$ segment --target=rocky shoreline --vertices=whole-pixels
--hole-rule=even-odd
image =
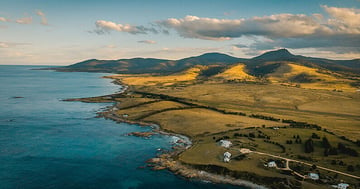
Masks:
[[[112,120],[118,123],[126,123],[141,126],[151,127],[153,131],[149,132],[133,132],[128,134],[129,136],[144,137],[148,138],[157,133],[174,137],[172,144],[173,146],[171,151],[162,153],[156,157],[150,159],[146,162],[148,167],[152,167],[151,169],[155,171],[167,169],[173,173],[188,179],[196,179],[214,183],[224,184],[228,184],[247,187],[250,188],[263,189],[268,188],[245,180],[233,178],[229,176],[226,176],[215,174],[194,168],[190,165],[186,165],[178,161],[176,157],[184,151],[192,146],[191,138],[179,134],[171,133],[161,130],[161,127],[155,124],[139,121],[134,121],[128,120],[116,114],[116,105],[112,105],[114,106],[109,106],[106,110],[102,112],[98,112],[96,117],[101,118],[101,117]],[[115,96],[120,95],[124,93],[129,91],[129,87],[125,86],[124,88],[115,94],[109,95],[101,96],[101,100],[96,99],[92,98],[84,98],[66,99],[63,101],[79,101],[89,103],[93,103],[114,102]],[[124,84],[119,81],[115,80],[112,82],[115,84],[124,86]],[[106,76],[102,78],[112,78]]]

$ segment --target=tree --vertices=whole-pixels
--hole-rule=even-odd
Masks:
[[[325,137],[323,137],[322,140],[322,146],[327,149],[331,147],[331,146],[327,138]]]
[[[314,163],[311,168],[313,169],[311,170],[315,170],[317,167]]]
[[[326,156],[326,158],[329,154],[329,148],[325,148],[324,151],[324,156]]]
[[[347,168],[348,171],[352,172],[356,171],[355,170],[353,165],[349,165]]]
[[[338,155],[338,151],[336,147],[331,147],[328,152],[328,155]]]
[[[319,137],[316,133],[312,133],[312,134],[311,138],[318,139],[320,139],[320,135]]]
[[[314,152],[314,146],[313,141],[310,137],[305,143],[305,153],[309,153]]]
[[[338,148],[340,152],[341,152],[345,151],[345,147],[346,148],[344,144],[340,143],[338,143]]]

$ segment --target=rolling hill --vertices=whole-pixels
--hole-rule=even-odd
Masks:
[[[54,68],[55,70],[73,72],[97,72],[131,74],[147,73],[168,74],[178,72],[187,69],[196,65],[217,66],[226,66],[235,64],[240,62],[246,65],[246,67],[252,75],[259,76],[265,75],[275,69],[277,65],[273,64],[268,64],[268,62],[281,61],[281,62],[286,61],[309,67],[328,70],[338,72],[358,75],[360,72],[360,59],[348,60],[333,60],[295,55],[291,54],[287,49],[281,49],[276,51],[271,51],[250,59],[239,58],[219,53],[208,53],[198,56],[191,57],[178,60],[172,60],[148,58],[119,59],[117,60],[103,60],[91,59],[64,67]]]
[[[101,72],[121,74],[117,77],[120,77],[128,82],[139,85],[170,85],[179,82],[186,82],[200,80],[206,81],[208,80],[232,82],[266,82],[284,85],[295,86],[303,88],[353,91],[360,87],[360,59],[348,60],[333,60],[295,55],[291,54],[287,49],[281,49],[280,50],[267,52],[259,56],[249,59],[239,58],[219,53],[208,53],[198,56],[191,57],[178,60],[172,60],[148,58],[118,59],[120,60],[100,60],[94,59],[88,60],[64,67],[52,68],[58,71],[75,72]]]

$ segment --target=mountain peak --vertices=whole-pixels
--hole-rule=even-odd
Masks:
[[[221,58],[226,57],[230,57],[234,58],[233,57],[226,54],[215,52],[209,52],[211,53],[206,53],[199,56],[197,57],[206,58]]]
[[[291,54],[287,49],[278,49],[280,50],[270,51],[265,53],[261,55],[254,58],[255,59],[259,59],[272,60],[288,58],[292,58],[296,55]]]

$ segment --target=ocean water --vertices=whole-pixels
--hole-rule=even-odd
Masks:
[[[100,78],[106,74],[92,73],[73,73],[33,70],[37,66],[0,66],[0,189],[69,189],[92,188],[96,189],[153,188],[240,188],[232,186],[207,183],[200,181],[184,179],[165,170],[161,171],[153,171],[147,168],[138,168],[147,164],[144,162],[158,153],[157,148],[171,149],[170,136],[156,135],[148,139],[125,135],[135,131],[148,131],[152,128],[122,123],[118,124],[110,120],[95,117],[97,112],[111,105],[110,103],[95,103],[65,102],[60,99],[95,96],[108,94],[119,91],[120,87],[111,83],[111,80]]]

